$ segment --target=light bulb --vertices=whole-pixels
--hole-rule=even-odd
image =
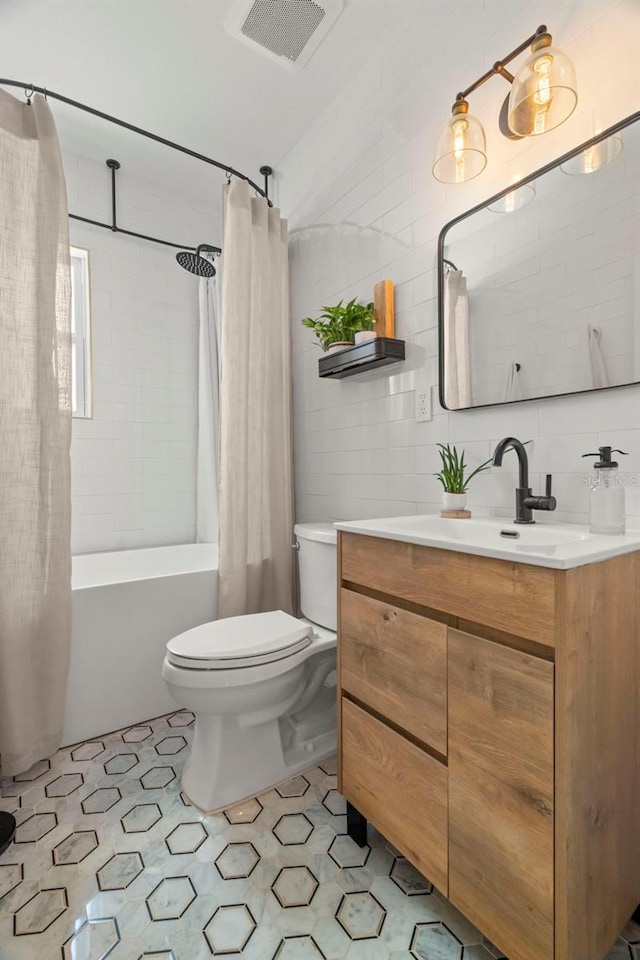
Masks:
[[[534,109],[533,128],[536,135],[546,132],[546,120],[552,98],[550,81],[553,58],[546,54],[537,59],[532,65],[536,75],[535,81],[536,88],[533,94]]]
[[[582,160],[584,173],[590,173],[594,172],[600,168],[602,164],[602,160],[597,151],[593,147],[589,147],[583,154],[583,158]]]
[[[453,137],[453,149],[455,161],[455,182],[460,183],[465,181],[465,161],[466,139],[466,132],[468,128],[468,124],[465,119],[459,118],[454,121],[452,125]]]

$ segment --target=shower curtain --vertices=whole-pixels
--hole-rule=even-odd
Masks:
[[[446,406],[453,410],[470,406],[471,398],[469,345],[469,308],[466,278],[461,270],[450,270],[444,274],[444,326],[445,376],[444,393]]]
[[[37,95],[29,106],[0,90],[0,761],[2,776],[18,774],[57,750],[61,737],[71,628],[70,483],[71,388],[70,274],[66,189],[55,125],[46,100]]]
[[[219,326],[218,278],[203,279],[199,280],[199,365],[198,388],[198,426],[196,508],[196,542],[216,543],[218,539],[218,470],[219,436]]]
[[[224,274],[222,288],[220,485],[219,616],[225,617],[276,609],[292,612],[292,549],[293,499],[291,417],[291,379],[287,226],[276,208],[269,208],[265,200],[252,198],[246,181],[237,180],[223,186],[223,228]]]

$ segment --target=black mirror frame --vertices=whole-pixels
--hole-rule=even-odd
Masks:
[[[446,234],[452,227],[495,202],[514,190],[539,178],[595,144],[604,140],[640,120],[640,111],[636,111],[615,124],[515,183],[510,185],[447,223],[440,232],[438,239],[437,262],[438,315],[439,387],[439,402],[443,409],[456,412],[506,405],[512,403],[532,402],[561,397],[621,388],[637,385],[640,381],[632,381],[628,383],[596,388],[591,388],[518,400],[504,401],[457,408],[451,408],[446,405],[444,395],[444,267],[446,260],[444,250]]]

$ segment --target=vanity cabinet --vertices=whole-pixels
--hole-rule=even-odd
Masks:
[[[639,636],[640,552],[566,570],[521,564],[358,534],[339,533],[339,788],[351,806],[369,820],[511,960],[602,960],[640,901],[640,641]]]

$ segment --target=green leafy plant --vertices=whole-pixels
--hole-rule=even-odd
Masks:
[[[491,466],[492,460],[487,460],[470,473],[466,474],[468,467],[464,460],[464,449],[460,456],[454,444],[452,448],[449,444],[445,445],[438,443],[439,452],[442,464],[442,470],[434,475],[438,478],[446,493],[462,494],[466,492],[469,484],[473,477]]]
[[[301,320],[303,325],[313,330],[323,350],[326,351],[331,344],[339,341],[353,342],[355,333],[364,330],[371,330],[373,326],[374,307],[373,303],[363,304],[356,302],[355,298],[343,306],[343,301],[332,307],[322,306],[322,313],[318,319],[307,317]]]

